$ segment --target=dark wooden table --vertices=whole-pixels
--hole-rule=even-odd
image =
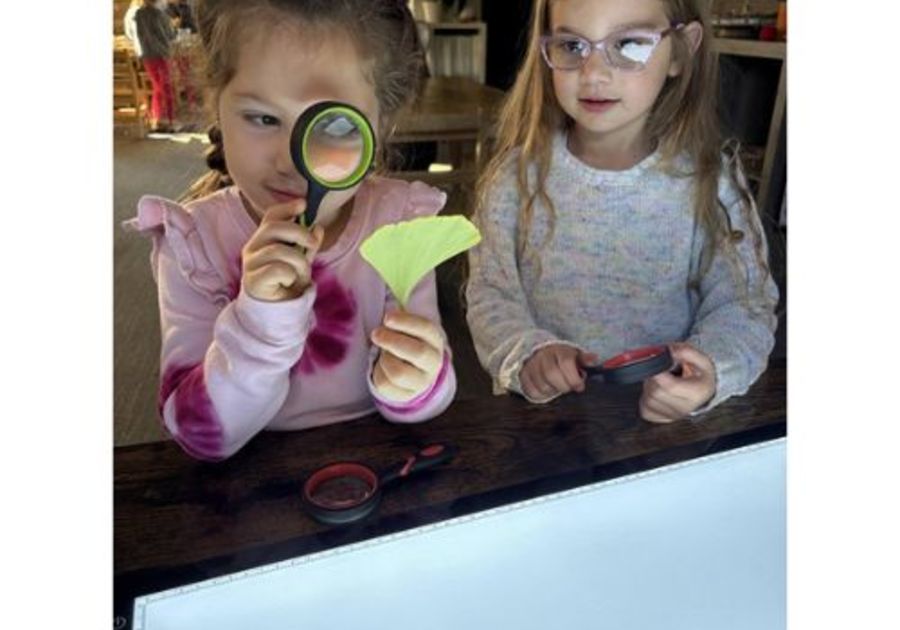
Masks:
[[[409,142],[435,140],[475,139],[484,134],[489,133],[504,97],[504,92],[466,77],[429,77],[423,82],[421,91],[413,103],[397,115],[397,128],[391,139],[397,142]]]
[[[114,549],[116,614],[129,618],[133,597],[486,509],[511,502],[648,469],[786,435],[786,365],[776,361],[746,395],[728,401],[699,420],[660,425],[642,421],[635,415],[640,386],[614,387],[591,383],[584,394],[566,396],[546,406],[533,405],[515,396],[460,397],[443,416],[419,425],[391,425],[375,415],[346,423],[299,432],[261,434],[231,459],[215,465],[191,460],[171,441],[116,448],[114,459]],[[362,524],[333,528],[317,524],[302,512],[299,495],[302,480],[314,469],[338,459],[359,460],[379,469],[402,459],[415,448],[437,440],[455,444],[460,452],[451,464],[409,480],[388,492],[378,512]]]
[[[432,173],[426,170],[404,170],[393,172],[392,176],[412,180],[420,180],[435,186],[458,185],[473,185],[488,153],[489,144],[505,93],[498,89],[464,77],[428,77],[423,83],[422,88],[415,101],[397,115],[397,125],[390,142],[399,143],[437,142],[445,148],[444,158],[455,166],[451,172]]]

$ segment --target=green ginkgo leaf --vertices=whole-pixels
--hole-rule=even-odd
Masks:
[[[360,248],[361,255],[379,274],[400,304],[405,308],[413,289],[423,276],[446,260],[476,245],[482,239],[478,229],[465,217],[459,215],[422,217],[394,224],[384,225],[367,238]]]

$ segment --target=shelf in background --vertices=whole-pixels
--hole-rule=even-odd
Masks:
[[[713,38],[713,51],[719,54],[768,59],[780,61],[779,79],[765,146],[765,151],[756,199],[758,207],[765,213],[772,213],[774,205],[780,206],[782,202],[771,199],[772,174],[786,113],[786,41],[769,41]]]
[[[417,25],[426,53],[426,59],[430,76],[460,76],[469,77],[483,84],[485,80],[487,25],[483,22],[449,22],[429,23],[419,21]]]
[[[768,41],[720,38],[713,38],[713,49],[716,53],[785,60],[786,55],[786,42],[782,41]]]

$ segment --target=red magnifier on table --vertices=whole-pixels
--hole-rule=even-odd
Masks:
[[[379,475],[368,466],[355,462],[337,462],[318,469],[305,481],[302,491],[302,500],[305,510],[319,522],[336,525],[358,521],[372,513],[380,504],[383,488],[418,472],[430,469],[451,460],[457,450],[451,446],[437,443],[427,446],[407,458],[404,462],[393,465]]]
[[[672,370],[674,366],[674,361],[668,346],[663,345],[645,347],[629,350],[613,357],[595,366],[582,366],[588,375],[601,377],[605,383],[624,385],[641,382],[659,373]]]

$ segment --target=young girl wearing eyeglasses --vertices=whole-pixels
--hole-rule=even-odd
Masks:
[[[479,181],[476,219],[484,241],[469,253],[470,273],[466,291],[469,324],[479,358],[494,380],[495,392],[514,391],[537,403],[586,387],[583,367],[639,346],[667,344],[679,369],[646,379],[639,405],[642,418],[663,423],[708,410],[732,395],[744,393],[765,368],[772,346],[778,293],[767,264],[767,247],[758,214],[732,145],[721,140],[716,111],[717,67],[705,18],[696,0],[536,0],[526,58],[502,111],[495,154]]]

